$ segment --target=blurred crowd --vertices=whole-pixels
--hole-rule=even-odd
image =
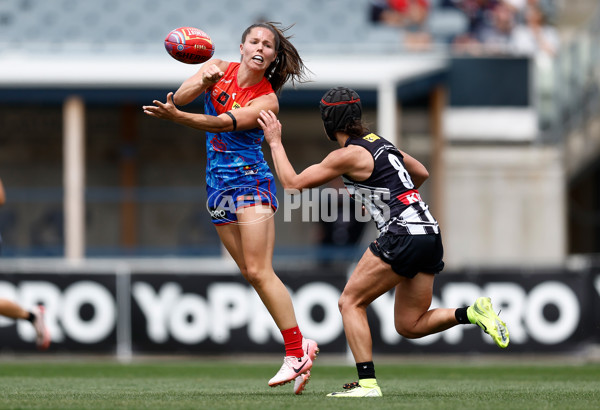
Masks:
[[[540,53],[552,56],[557,51],[559,44],[559,36],[556,28],[557,10],[557,0],[371,0],[371,19],[373,23],[400,28],[405,47],[410,50],[428,49],[434,41],[439,41],[435,36],[435,29],[429,20],[433,7],[441,11],[451,9],[457,10],[464,15],[467,23],[465,32],[457,34],[442,40],[450,43],[454,51],[458,53],[475,55],[488,54],[523,54],[532,55]]]

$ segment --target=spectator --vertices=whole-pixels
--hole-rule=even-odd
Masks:
[[[506,6],[507,6],[512,9],[515,13],[522,13],[522,12],[525,8],[527,4],[528,0],[503,0]]]
[[[515,28],[512,38],[512,51],[523,54],[554,56],[559,46],[559,37],[555,28],[548,23],[549,19],[547,14],[543,9],[541,0],[528,0],[524,12],[524,24],[521,24]]]
[[[493,10],[500,0],[461,0],[456,3],[457,7],[464,12],[469,21],[468,26],[468,35],[477,41],[482,42],[481,34],[492,25],[492,16]]]
[[[499,1],[491,10],[490,16],[491,18],[491,24],[485,27],[482,31],[480,37],[480,41],[485,45],[486,53],[499,54],[503,54],[509,52],[514,28],[516,23],[516,12],[514,8],[504,1]]]
[[[454,50],[459,53],[474,54],[476,55],[484,52],[484,48],[483,44],[486,38],[489,38],[494,26],[494,19],[493,15],[494,9],[498,4],[500,0],[455,0],[456,7],[464,13],[468,20],[468,26],[467,33],[456,37],[454,41]]]
[[[549,56],[553,56],[558,47],[558,35],[555,29],[550,25],[547,10],[553,10],[553,0],[463,0],[455,3],[469,18],[469,32],[456,38],[454,42],[454,50],[457,52],[477,55],[484,54],[512,53],[533,55],[539,52]]]
[[[408,49],[415,50],[427,49],[431,43],[431,35],[426,31],[425,26],[429,13],[429,5],[428,0],[375,0],[371,2],[371,21],[388,26],[401,28],[404,33],[404,44]]]
[[[410,28],[417,28],[422,29],[428,14],[429,5],[427,0],[373,0],[371,8],[371,19],[373,22],[380,23],[391,26]]]

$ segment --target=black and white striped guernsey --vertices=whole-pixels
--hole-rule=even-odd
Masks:
[[[371,133],[359,138],[349,138],[344,146],[357,145],[369,150],[374,160],[374,168],[370,177],[363,181],[356,181],[344,174],[344,183],[355,200],[361,202],[370,213],[381,235],[386,232],[403,235],[439,234],[439,225],[431,214],[427,205],[422,200],[418,191],[415,187],[409,174],[405,167],[402,154],[393,144],[378,135]]]

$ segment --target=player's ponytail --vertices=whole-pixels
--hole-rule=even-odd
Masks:
[[[361,138],[370,133],[370,131],[366,124],[361,121],[363,120],[357,119],[353,119],[348,122],[343,130],[343,132],[347,134],[350,138]]]

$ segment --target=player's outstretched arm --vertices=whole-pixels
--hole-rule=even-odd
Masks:
[[[144,113],[150,116],[175,122],[182,125],[201,130],[215,133],[233,131],[241,131],[259,127],[258,120],[261,110],[266,109],[273,111],[278,111],[278,101],[277,97],[274,93],[262,96],[254,100],[247,106],[243,107],[215,116],[195,113],[191,113],[179,110],[173,101],[173,92],[167,94],[166,103],[156,100],[152,101],[154,105],[143,106]]]
[[[232,118],[225,114],[218,116],[212,116],[203,114],[191,113],[179,110],[173,102],[173,92],[167,94],[166,103],[156,100],[152,101],[154,105],[143,106],[144,113],[153,117],[167,120],[196,129],[217,133],[218,132],[230,131],[234,128]]]
[[[265,134],[265,138],[269,144],[271,151],[276,172],[281,183],[286,190],[300,190],[320,186],[333,179],[354,170],[353,151],[345,148],[338,149],[330,153],[322,162],[310,166],[299,174],[297,174],[290,162],[281,141],[281,124],[273,112],[262,110],[258,121]]]

